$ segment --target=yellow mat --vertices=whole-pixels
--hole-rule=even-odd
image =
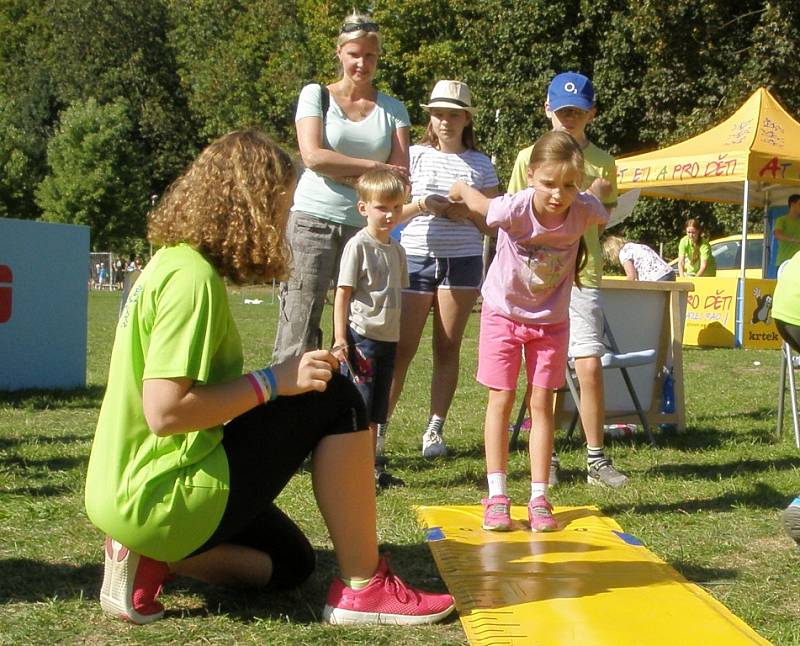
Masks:
[[[526,507],[513,506],[514,530],[503,534],[481,530],[482,510],[477,506],[429,506],[416,509],[420,520],[427,529],[427,539],[440,572],[455,600],[466,635],[473,645],[498,645],[578,644],[588,646],[615,645],[726,646],[769,643],[697,585],[691,584],[670,566],[659,559],[633,537],[624,533],[618,524],[592,507],[556,507],[555,515],[563,530],[551,533],[532,533],[528,528]]]

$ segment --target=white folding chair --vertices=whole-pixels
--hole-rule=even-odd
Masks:
[[[604,320],[606,343],[608,350],[601,358],[601,364],[604,370],[611,369],[619,369],[624,381],[636,413],[648,438],[650,445],[656,447],[656,442],[645,413],[642,407],[633,383],[627,369],[656,362],[656,349],[650,349],[621,353],[604,314]],[[575,405],[575,411],[566,435],[566,440],[570,441],[579,420],[580,400],[579,384],[574,369],[574,362],[570,361],[566,374],[567,383]]]

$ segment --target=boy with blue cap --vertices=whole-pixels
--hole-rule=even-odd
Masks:
[[[602,369],[600,358],[605,352],[603,319],[600,291],[603,257],[599,238],[602,227],[593,225],[584,234],[588,260],[580,275],[581,289],[573,286],[570,305],[570,341],[569,354],[573,358],[581,392],[580,403],[581,424],[587,439],[587,481],[592,484],[615,488],[623,486],[627,481],[627,476],[617,471],[604,453],[604,394]],[[589,78],[577,72],[565,72],[555,76],[550,83],[544,108],[553,129],[568,132],[582,148],[585,162],[583,183],[580,188],[595,195],[609,211],[617,204],[616,169],[613,157],[592,143],[584,131],[596,114],[594,86]],[[532,146],[519,151],[508,186],[508,193],[514,193],[527,187],[527,172]],[[558,460],[554,453],[550,471],[550,486],[558,482]]]

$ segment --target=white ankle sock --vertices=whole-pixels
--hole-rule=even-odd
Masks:
[[[531,500],[541,496],[546,497],[548,486],[548,482],[531,482]]]
[[[495,472],[487,474],[489,490],[489,498],[500,495],[507,495],[507,474],[504,472]]]

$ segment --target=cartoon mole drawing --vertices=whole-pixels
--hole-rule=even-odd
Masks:
[[[772,294],[766,294],[762,296],[759,288],[754,288],[753,293],[756,300],[756,307],[753,312],[751,323],[755,324],[759,322],[769,323],[771,319],[770,317],[772,302]]]

